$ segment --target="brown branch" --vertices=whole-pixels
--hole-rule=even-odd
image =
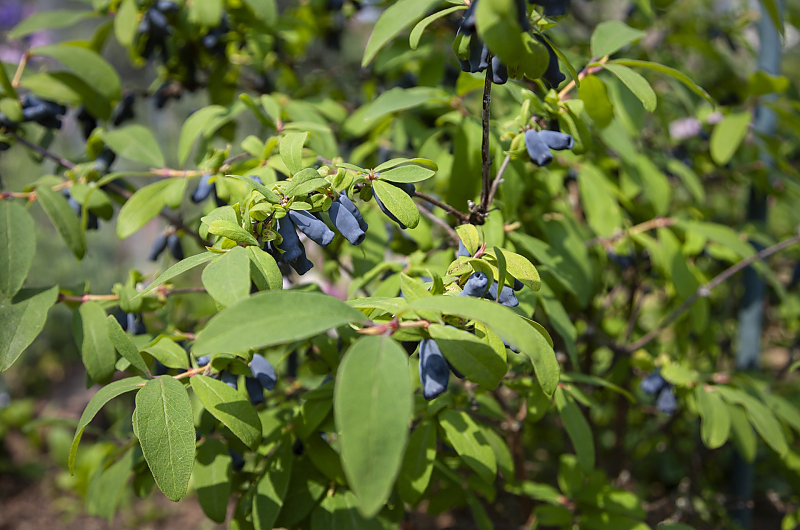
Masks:
[[[96,295],[87,293],[82,295],[69,295],[58,293],[57,302],[86,303],[92,301],[102,302],[109,301],[119,301],[119,296],[115,294]],[[207,291],[202,287],[187,287],[189,288],[165,289],[159,291],[165,296],[193,293],[204,293]]]
[[[491,205],[498,190],[500,185],[503,181],[502,177],[508,166],[511,158],[510,155],[506,155],[502,163],[494,180],[491,185],[487,203],[487,209]]]
[[[422,215],[441,228],[456,242],[460,241],[460,238],[453,228],[443,220],[438,217],[428,210],[424,208],[420,208],[419,210]]]
[[[585,242],[587,247],[597,244],[601,244],[607,246],[631,235],[640,233],[659,228],[668,227],[674,225],[678,220],[674,218],[664,217],[658,217],[633,226],[625,231],[619,231],[606,238],[600,237],[596,237]]]
[[[764,249],[752,256],[742,260],[728,268],[704,285],[700,286],[693,294],[663,320],[661,324],[634,342],[626,346],[627,352],[633,352],[649,343],[671,324],[699,299],[710,296],[712,290],[746,267],[773,254],[791,246],[800,243],[800,234]]]
[[[431,196],[416,190],[413,195],[440,208],[457,217],[461,223],[467,223],[469,220],[469,215],[460,211],[452,206],[441,201]]]
[[[491,95],[492,82],[490,75],[491,67],[485,71],[485,79],[482,103],[482,148],[481,152],[482,158],[482,187],[480,204],[474,213],[477,213],[480,217],[485,216],[489,206],[489,197],[491,186],[491,182],[490,171],[491,167],[490,144],[490,117]]]
[[[24,138],[17,133],[13,133],[13,137],[20,143],[47,158],[48,158],[69,169],[73,169],[77,166],[72,162],[55,154],[44,148]]]

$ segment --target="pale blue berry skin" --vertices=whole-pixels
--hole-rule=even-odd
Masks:
[[[540,167],[549,165],[553,159],[550,149],[540,136],[538,131],[532,129],[527,131],[526,132],[524,137],[527,151],[533,163]]]
[[[360,225],[357,219],[346,206],[342,204],[341,200],[342,196],[337,200],[332,202],[328,213],[335,228],[353,245],[359,245],[364,241],[366,234],[365,230]]]
[[[549,148],[555,150],[571,150],[574,146],[574,138],[570,135],[557,131],[543,130],[538,133],[540,137]]]
[[[297,211],[291,210],[288,214],[295,226],[310,239],[320,246],[327,246],[332,242],[335,236],[334,232],[321,220],[311,213],[304,211]]]
[[[277,381],[277,377],[274,368],[268,360],[259,354],[254,354],[250,367],[253,375],[264,388],[269,391],[274,389]]]
[[[212,175],[208,174],[201,175],[201,177],[197,187],[194,191],[191,197],[192,202],[197,203],[201,202],[210,196],[216,185],[210,182]]]
[[[459,296],[481,297],[486,293],[488,285],[488,276],[480,271],[472,274],[464,285],[463,289]]]
[[[339,196],[338,201],[343,207],[353,215],[362,231],[366,232],[368,229],[368,225],[363,216],[359,210],[349,197],[343,193]]]
[[[498,290],[499,286],[498,282],[494,282],[485,296],[491,300],[496,300],[503,305],[510,307],[518,307],[519,302],[514,293],[513,289],[508,286],[504,285],[500,291],[500,295],[498,300]]]
[[[197,363],[200,367],[208,365],[210,361],[210,357],[209,355],[205,355],[197,358]]]
[[[460,239],[459,241],[459,245],[456,257],[471,257],[471,254],[464,244]]]
[[[676,411],[677,407],[677,399],[671,384],[661,390],[656,401],[656,406],[660,412],[670,415]]]
[[[420,342],[419,351],[419,357],[420,361],[419,368],[420,379],[423,389],[423,397],[427,400],[431,400],[437,397],[446,391],[449,380],[450,372],[449,366],[440,349],[432,339],[425,339]]]
[[[299,238],[295,230],[294,225],[289,217],[283,217],[277,221],[277,230],[284,240],[277,247],[284,252],[281,256],[284,261],[290,262],[300,257],[303,252]]]
[[[665,379],[661,376],[660,369],[656,369],[646,376],[641,382],[640,387],[643,392],[650,395],[655,395],[660,393],[663,389],[669,385]]]

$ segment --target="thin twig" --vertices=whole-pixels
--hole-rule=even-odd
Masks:
[[[18,88],[20,83],[23,72],[26,66],[30,56],[30,52],[25,52],[22,56],[19,63],[13,79],[11,83],[13,88]]]
[[[764,249],[756,254],[737,263],[728,268],[704,285],[700,286],[697,290],[669,315],[664,320],[660,325],[626,347],[629,352],[635,351],[649,343],[671,324],[700,298],[704,298],[710,296],[712,290],[746,267],[773,254],[791,246],[800,243],[800,234]]]
[[[510,162],[510,155],[506,155],[491,186],[488,198],[487,209],[492,203],[499,187],[499,186],[503,181],[502,177],[508,166]]]
[[[481,198],[477,213],[482,216],[488,211],[491,185],[490,168],[491,170],[490,141],[490,115],[492,82],[489,73],[489,68],[485,74],[485,79],[482,103],[482,148],[481,152],[482,158],[482,183]]]
[[[438,217],[434,214],[428,210],[424,208],[419,208],[420,213],[427,218],[432,222],[441,228],[456,242],[460,241],[460,238],[453,228],[443,220]]]
[[[424,193],[415,190],[414,195],[415,196],[440,208],[457,217],[461,223],[465,223],[469,221],[469,215],[460,211],[452,206]]]
[[[664,217],[657,217],[636,225],[625,231],[619,231],[606,238],[602,237],[596,237],[585,242],[587,247],[597,244],[601,244],[607,246],[622,239],[629,237],[631,235],[640,233],[659,228],[668,227],[674,225],[678,220],[674,218]]]
[[[73,169],[77,166],[72,162],[55,154],[44,148],[22,137],[19,134],[15,133],[13,135],[16,140],[23,145],[47,158],[48,158],[69,169]]]

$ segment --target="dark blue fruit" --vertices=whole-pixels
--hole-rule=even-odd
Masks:
[[[475,32],[476,26],[476,12],[478,0],[473,0],[465,12],[460,24],[459,29],[464,35],[471,35]]]
[[[308,259],[303,246],[301,242],[301,249],[302,251],[301,256],[296,259],[289,262],[290,266],[294,269],[297,274],[302,276],[308,272],[313,268],[314,264]]]
[[[549,17],[562,16],[567,13],[569,6],[569,0],[536,0],[531,2],[532,4],[543,6],[545,16]]]
[[[209,364],[210,360],[210,355],[205,355],[197,358],[197,362],[198,366],[205,366]]]
[[[335,235],[322,220],[311,213],[304,211],[300,211],[290,210],[288,214],[291,220],[299,230],[303,233],[310,239],[321,246],[328,246],[333,240]]]
[[[264,388],[269,391],[273,390],[276,384],[277,380],[276,374],[273,366],[261,354],[254,354],[250,367],[253,375]]]
[[[277,221],[277,231],[282,236],[283,240],[277,247],[283,251],[282,257],[283,261],[290,262],[300,257],[303,253],[300,241],[295,230],[294,225],[289,217],[283,217]]]
[[[184,254],[180,239],[177,233],[171,233],[167,238],[167,244],[169,248],[170,252],[174,259],[180,261],[184,259]]]
[[[485,273],[479,272],[474,272],[468,279],[464,285],[462,291],[458,296],[481,297],[486,293],[489,281],[488,277]]]
[[[343,196],[340,195],[338,199],[332,202],[328,212],[331,220],[336,229],[353,245],[358,245],[363,242],[366,234],[357,219],[345,205],[341,201]]]
[[[641,381],[640,387],[643,392],[650,395],[658,394],[664,388],[668,386],[667,382],[661,375],[660,369],[655,369]]]
[[[338,196],[338,202],[350,212],[354,216],[357,221],[360,228],[365,232],[368,230],[368,225],[364,219],[361,213],[356,206],[348,196],[343,193]]]
[[[229,386],[234,389],[238,389],[238,376],[227,371],[223,371],[220,373],[221,381]]]
[[[199,203],[206,199],[210,195],[214,189],[214,184],[210,182],[212,175],[210,174],[205,174],[201,176],[201,177],[197,187],[191,196],[191,200],[195,203]]]
[[[508,75],[506,66],[501,62],[497,56],[493,56],[491,60],[491,79],[494,84],[498,84],[500,85],[505,84],[508,80]]]
[[[179,11],[179,6],[175,2],[168,0],[158,0],[156,3],[155,8],[163,13],[173,13]]]
[[[516,291],[520,291],[524,286],[523,282],[517,279],[514,279],[514,283],[512,287],[513,290]]]
[[[140,314],[134,313],[127,313],[127,325],[126,327],[127,331],[133,335],[141,335],[146,333],[146,327],[144,323]]]
[[[568,150],[574,148],[574,140],[571,135],[555,131],[547,130],[539,131],[539,136],[550,149],[559,150]]]
[[[113,112],[111,118],[112,123],[117,127],[126,121],[133,119],[135,116],[133,108],[133,105],[135,101],[135,94],[132,92],[128,92],[123,97]]]
[[[471,257],[471,254],[464,244],[460,239],[458,249],[456,256],[457,258],[462,256],[467,257]]]
[[[427,400],[432,400],[446,391],[449,380],[450,372],[449,366],[441,351],[433,339],[425,339],[420,342],[419,353],[420,362],[419,367],[420,379],[423,389],[423,397]]]
[[[235,472],[240,472],[244,467],[245,461],[242,455],[233,449],[229,449],[228,452],[231,457],[232,461],[232,470]]]
[[[665,414],[671,415],[677,410],[677,399],[671,384],[661,390],[656,401],[656,405],[659,411]]]
[[[113,164],[116,159],[116,154],[110,149],[106,146],[96,158],[94,163],[92,167],[93,170],[98,171],[102,173],[108,173],[112,164]]]
[[[97,119],[82,105],[76,117],[80,124],[83,135],[85,139],[88,139],[91,134],[97,126]]]
[[[154,242],[148,255],[148,260],[152,261],[156,261],[162,252],[166,249],[167,245],[167,238],[166,234],[161,233]]]
[[[264,403],[265,400],[263,392],[263,388],[257,379],[250,377],[245,377],[245,384],[248,395],[250,400],[253,405],[258,405]]]
[[[531,30],[527,9],[526,0],[515,0],[515,5],[517,12],[518,21],[524,33]]]
[[[498,289],[499,285],[496,280],[489,289],[485,296],[487,298],[491,300],[496,300],[503,305],[510,307],[515,307],[519,305],[519,302],[514,293],[513,289],[506,285],[503,285],[498,299]]]
[[[553,157],[548,146],[540,136],[538,132],[532,129],[525,132],[525,145],[532,162],[538,166],[547,166],[552,162]]]
[[[553,49],[547,41],[538,34],[533,35],[546,47],[549,55],[549,62],[546,70],[542,77],[552,88],[556,88],[562,82],[567,78],[561,71],[559,67],[558,57]]]

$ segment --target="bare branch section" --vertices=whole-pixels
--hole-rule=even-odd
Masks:
[[[661,332],[675,321],[699,299],[710,296],[712,290],[739,272],[753,263],[796,244],[800,243],[800,234],[766,248],[751,257],[742,260],[728,268],[704,285],[700,287],[678,307],[664,319],[660,325],[626,347],[628,352],[632,352],[646,345],[658,336]]]
[[[607,246],[618,241],[626,238],[632,235],[648,231],[659,228],[668,227],[676,223],[678,219],[666,217],[658,217],[636,225],[625,231],[619,231],[610,236],[605,238],[601,237],[597,237],[586,241],[585,245],[588,247],[598,244],[602,244],[603,246]]]
[[[490,144],[490,115],[492,82],[489,73],[490,69],[487,69],[485,75],[484,91],[482,101],[482,181],[481,198],[479,206],[475,209],[475,213],[480,217],[484,217],[488,211],[490,200],[491,181],[490,172],[491,167]]]

